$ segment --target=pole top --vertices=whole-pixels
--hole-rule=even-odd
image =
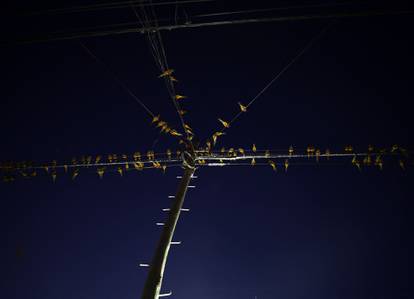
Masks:
[[[185,151],[184,151],[181,156],[183,161],[183,165],[182,163],[183,168],[188,169],[196,169],[195,162],[195,155],[190,153],[191,152]]]

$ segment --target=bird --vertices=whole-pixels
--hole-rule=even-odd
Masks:
[[[168,132],[173,136],[182,136],[182,134],[173,129],[170,130],[172,131]]]
[[[287,172],[289,165],[289,161],[287,158],[284,163],[285,171],[286,172]]]
[[[288,154],[289,152],[289,156],[292,156],[294,152],[294,149],[292,145],[289,147]]]
[[[357,159],[357,157],[358,156],[354,155],[352,161],[350,162],[358,168],[358,170],[361,170],[360,163]]]
[[[136,170],[141,170],[139,171],[143,170],[144,166],[145,165],[141,162],[134,162],[133,164]]]
[[[220,119],[218,119],[221,124],[226,128],[229,128],[230,127],[230,123],[228,123],[228,122],[223,120],[219,118]]]
[[[212,136],[214,146],[215,145],[218,137],[226,134],[223,132],[217,131],[219,132],[215,132]]]
[[[328,161],[330,156],[330,151],[331,150],[327,149],[326,148],[325,155],[327,159]]]
[[[139,161],[141,159],[141,155],[140,152],[135,152],[133,155],[134,162],[135,161]]]
[[[312,157],[315,151],[315,148],[312,146],[308,146],[307,149],[307,151],[308,159],[311,155]]]
[[[215,134],[212,135],[213,145],[216,145],[217,139],[217,135]]]
[[[239,102],[238,103],[238,104],[240,108],[241,112],[247,112],[247,106],[245,106]]]
[[[206,163],[207,162],[203,159],[199,159],[201,160],[198,160],[198,164],[201,165],[205,165]]]
[[[153,167],[156,168],[161,168],[161,164],[157,161],[152,161]]]
[[[276,165],[274,161],[270,160],[268,162],[274,171],[277,171]]]
[[[72,180],[74,180],[79,174],[79,170],[75,169],[72,175]]]
[[[167,133],[171,130],[167,124],[166,124],[161,127],[161,131],[159,132],[163,133],[165,133],[163,132]]]
[[[351,145],[347,145],[348,146],[345,146],[344,150],[346,151],[344,152],[352,153],[353,151],[353,147]]]
[[[371,165],[372,159],[371,161],[371,157],[372,156],[368,155],[363,159],[363,163],[368,166]]]
[[[97,173],[98,173],[100,179],[102,179],[105,171],[105,168],[101,167],[97,169]]]
[[[186,131],[192,132],[192,129],[189,125],[185,124],[184,125],[184,129],[185,127]]]
[[[177,94],[177,95],[174,96],[175,101],[176,100],[179,100],[187,98],[187,96]]]
[[[212,151],[211,150],[211,148],[212,146],[210,141],[206,141],[206,147],[208,152]]]
[[[159,127],[164,127],[162,126],[167,125],[167,122],[163,121],[159,121],[157,125],[156,124],[157,129]]]
[[[315,152],[316,161],[319,162],[319,158],[321,153],[319,149],[318,148]]]
[[[171,76],[174,71],[173,69],[166,69],[164,72],[159,75],[159,78],[168,77],[166,76]]]
[[[381,158],[381,156],[377,156],[375,160],[375,166],[378,166],[381,171],[383,168],[383,162]]]
[[[153,116],[152,123],[155,123],[159,121],[160,119],[160,115],[155,115],[157,116]]]

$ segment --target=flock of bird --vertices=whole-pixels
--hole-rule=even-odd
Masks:
[[[51,177],[54,183],[59,173],[68,174],[76,180],[82,168],[96,173],[101,180],[107,172],[116,172],[121,176],[130,171],[141,171],[145,169],[157,169],[165,173],[168,167],[182,167],[183,154],[189,147],[195,134],[193,130],[187,123],[183,122],[184,134],[175,129],[159,115],[152,115],[151,125],[160,130],[160,133],[169,135],[177,138],[180,149],[173,151],[169,149],[164,153],[156,153],[150,150],[145,153],[136,152],[131,154],[112,154],[92,156],[83,156],[79,158],[73,158],[69,161],[59,163],[55,160],[44,163],[36,163],[27,161],[15,162],[7,161],[0,164],[0,173],[3,177],[3,182],[12,182],[17,178],[32,178],[37,176],[46,175]],[[346,145],[342,151],[332,152],[328,149],[324,151],[311,145],[297,151],[291,146],[286,150],[271,151],[267,150],[258,150],[254,143],[249,151],[242,148],[228,148],[222,147],[219,151],[214,149],[217,143],[218,138],[226,134],[225,130],[230,128],[231,124],[234,120],[229,121],[218,118],[222,128],[214,132],[210,138],[205,142],[205,146],[193,149],[196,167],[208,166],[255,165],[269,165],[275,172],[280,165],[286,173],[291,164],[299,160],[308,159],[302,165],[308,165],[310,160],[319,163],[320,159],[325,158],[327,162],[333,157],[345,158],[350,157],[352,165],[361,170],[362,166],[375,166],[382,171],[384,164],[384,157],[393,157],[398,160],[398,164],[403,171],[408,163],[413,163],[410,159],[411,152],[395,144],[390,149],[379,149],[369,145],[365,152],[356,152],[351,145]],[[172,82],[179,82],[174,76],[174,69],[167,69],[158,76]],[[248,106],[238,102],[239,113],[246,113]],[[174,94],[173,100],[180,101],[187,99],[186,95]],[[182,117],[187,112],[178,105],[178,114]]]
[[[328,149],[323,151],[313,146],[309,146],[305,149],[295,150],[292,145],[288,149],[275,151],[265,150],[258,150],[254,143],[250,149],[238,148],[227,148],[223,147],[219,150],[215,151],[208,147],[195,150],[196,158],[195,162],[197,167],[210,166],[248,165],[252,166],[261,165],[269,165],[275,172],[280,165],[286,172],[292,163],[299,165],[305,165],[319,163],[322,158],[327,162],[332,158],[346,158],[359,170],[363,167],[375,166],[382,171],[384,165],[384,159],[391,156],[397,161],[400,168],[404,170],[408,164],[412,163],[409,151],[397,145],[393,146],[389,149],[376,149],[370,145],[364,153],[355,152],[352,146],[348,145],[342,151],[332,152]],[[131,154],[114,154],[91,156],[84,156],[60,163],[55,160],[45,163],[36,163],[28,161],[0,163],[0,172],[3,176],[3,182],[11,182],[18,178],[30,178],[47,175],[51,177],[54,182],[59,174],[69,174],[72,179],[76,179],[82,169],[94,172],[102,179],[105,173],[117,173],[121,176],[130,171],[141,171],[145,169],[157,169],[165,173],[168,167],[181,167],[183,150],[168,150],[164,153],[156,153],[150,150],[145,153],[136,152]],[[307,162],[302,164],[298,161]]]

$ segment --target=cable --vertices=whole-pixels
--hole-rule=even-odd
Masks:
[[[128,0],[130,1],[112,2],[80,6],[76,6],[68,8],[64,8],[48,9],[40,11],[21,13],[20,15],[24,16],[43,15],[64,14],[71,13],[86,12],[102,10],[113,9],[118,9],[127,8],[132,5],[148,6],[151,5],[160,6],[164,6],[173,5],[177,3],[184,4],[200,3],[207,2],[211,2],[216,0],[195,0],[173,1],[169,1],[152,3],[148,0]]]
[[[195,15],[194,18],[201,18],[210,17],[223,16],[245,14],[260,12],[280,11],[281,10],[299,9],[308,8],[330,7],[342,6],[345,5],[352,4],[352,2],[343,2],[339,3],[329,3],[315,4],[305,5],[287,6],[275,7],[271,8],[253,9],[246,10],[228,11],[215,13],[203,14]]]
[[[332,24],[333,23],[331,23],[326,26],[316,35],[310,40],[300,52],[298,52],[296,56],[287,64],[276,75],[258,94],[247,104],[246,108],[249,108],[267,89],[277,80],[304,54],[310,49],[317,39],[318,40],[324,34],[325,34],[328,29]],[[231,124],[244,112],[240,111],[236,114],[236,116],[230,121],[230,125]]]
[[[77,39],[89,37],[99,37],[113,35],[132,33],[142,33],[142,34],[155,31],[168,31],[182,29],[207,27],[231,25],[277,22],[298,21],[341,18],[361,17],[408,15],[414,14],[414,10],[396,10],[394,11],[365,11],[345,13],[320,14],[302,15],[264,18],[244,19],[225,21],[219,21],[195,23],[190,23],[175,25],[165,25],[157,27],[139,28],[134,27],[119,29],[96,31],[70,33],[66,35],[58,36],[44,37],[18,40],[14,42],[3,42],[0,46],[4,46],[28,44],[52,41],[59,41]]]
[[[125,83],[120,80],[109,68],[109,67],[102,62],[97,56],[92,53],[90,49],[88,49],[84,43],[80,42],[80,44],[85,51],[99,64],[104,67],[104,68],[113,78],[124,90],[125,91],[143,108],[144,108],[147,113],[153,118],[155,115],[135,94],[127,87]]]
[[[167,57],[161,34],[159,30],[147,30],[147,38],[150,44],[152,49],[152,53],[155,60],[158,64],[161,73],[170,68],[169,67]],[[165,83],[167,90],[175,108],[185,134],[191,149],[194,153],[194,145],[192,144],[190,134],[186,128],[186,124],[182,115],[180,112],[182,110],[179,104],[176,99],[176,93],[174,85],[170,78],[168,76],[163,79]],[[153,27],[154,28],[159,28],[156,14],[153,6],[150,6],[151,12],[151,16],[149,19],[145,7],[141,7],[142,15],[142,19],[138,14],[134,7],[131,8],[134,10],[136,16],[139,20],[143,26],[143,28]],[[150,4],[152,1],[150,0]]]

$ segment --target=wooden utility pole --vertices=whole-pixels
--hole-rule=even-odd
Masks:
[[[165,224],[154,256],[150,265],[149,271],[142,295],[140,299],[158,299],[160,296],[161,289],[165,266],[167,261],[169,251],[176,226],[178,221],[185,197],[188,186],[195,171],[195,167],[190,167],[184,163],[184,172],[173,202],[169,212],[168,218]]]

